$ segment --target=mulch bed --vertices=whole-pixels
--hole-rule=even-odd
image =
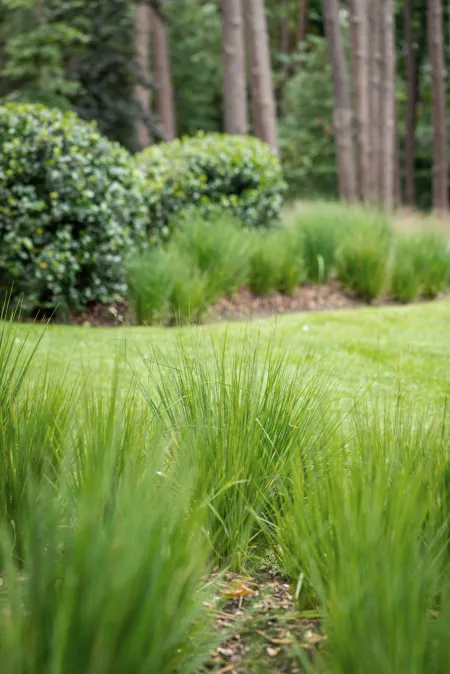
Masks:
[[[210,307],[202,322],[209,324],[223,320],[247,320],[253,318],[262,318],[282,314],[306,311],[320,311],[342,309],[363,306],[361,302],[341,290],[337,283],[333,282],[327,285],[307,285],[297,288],[293,295],[288,296],[272,290],[267,296],[257,296],[246,287],[241,288],[237,293],[230,298],[223,297],[216,303]],[[73,311],[64,315],[56,313],[52,316],[41,311],[36,320],[43,322],[62,323],[82,326],[97,327],[116,327],[134,324],[132,309],[125,303],[116,303],[112,305],[105,305],[96,303],[81,311]]]
[[[290,585],[277,571],[263,566],[253,577],[242,577],[228,572],[219,582],[221,599],[208,607],[212,614],[215,628],[221,643],[211,655],[208,664],[201,672],[219,674],[250,674],[260,672],[276,674],[301,672],[301,654],[312,660],[317,650],[322,648],[326,640],[322,632],[319,614],[315,611],[300,612],[295,604]]]
[[[229,321],[248,320],[268,317],[283,314],[310,311],[325,311],[363,307],[368,305],[342,289],[335,280],[326,285],[320,285],[310,284],[298,287],[292,295],[284,295],[277,291],[271,291],[267,296],[258,296],[251,292],[248,287],[242,287],[232,298],[224,297],[210,307],[201,322],[209,324],[224,320]],[[43,322],[61,323],[94,327],[116,327],[135,324],[131,307],[122,302],[111,305],[94,304],[82,311],[73,311],[65,315],[46,316],[42,311],[36,319]],[[374,306],[393,306],[394,302],[387,299],[374,301]],[[438,299],[449,294],[442,293]],[[25,321],[34,320],[25,318]]]
[[[253,317],[265,317],[280,314],[308,311],[318,311],[342,309],[362,306],[361,302],[357,300],[348,293],[343,292],[337,283],[333,282],[326,285],[306,285],[298,287],[292,296],[288,296],[276,291],[271,291],[267,296],[258,296],[254,294],[246,287],[241,288],[232,298],[222,298],[216,304],[212,306],[206,318],[209,323],[213,319],[221,319],[232,320],[247,319]]]

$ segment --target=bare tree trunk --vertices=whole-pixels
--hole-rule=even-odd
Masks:
[[[406,49],[407,91],[406,112],[405,155],[405,204],[413,208],[415,204],[415,141],[416,119],[417,89],[417,79],[416,62],[414,50],[413,19],[413,0],[405,0],[404,15],[404,26]]]
[[[397,208],[401,206],[403,202],[402,183],[401,169],[400,156],[400,141],[399,136],[396,129],[395,138],[395,145],[394,168],[394,207]]]
[[[224,84],[224,127],[226,133],[235,134],[244,134],[248,133],[247,116],[246,77],[246,70],[242,13],[240,0],[220,0],[221,14],[223,50]]]
[[[289,64],[287,60],[290,53],[290,37],[289,14],[289,0],[283,0],[281,18],[281,29],[280,52],[286,59],[282,65],[283,71],[283,79],[286,80],[289,72]]]
[[[138,2],[135,7],[135,19],[134,32],[135,54],[136,62],[143,80],[149,79],[149,45],[150,23],[150,6],[145,2]],[[146,147],[150,144],[151,140],[148,122],[150,115],[150,95],[148,87],[141,83],[138,83],[135,88],[135,95],[140,107],[140,116],[136,123],[136,140],[138,148],[142,149]]]
[[[308,0],[298,0],[298,13],[297,17],[296,38],[296,48],[298,49],[299,44],[305,41],[307,33],[308,13]]]
[[[150,12],[151,29],[154,64],[154,71],[156,90],[156,108],[158,117],[162,128],[164,138],[167,142],[173,140],[176,136],[175,108],[171,72],[170,58],[166,28],[163,17],[157,10],[151,7]]]
[[[364,201],[370,200],[372,195],[372,181],[371,177],[372,169],[370,106],[368,33],[368,16],[366,0],[349,0],[351,22],[352,56],[356,110],[358,149],[358,165],[360,180],[360,188],[361,196]]]
[[[278,143],[275,104],[272,82],[269,46],[266,21],[263,0],[243,0],[244,11],[248,44],[248,49],[251,73],[251,82],[252,102],[256,135],[271,146],[274,151],[278,154]]]
[[[381,41],[382,37],[381,18],[381,4],[380,0],[370,0],[368,5],[369,13],[369,58],[370,92],[371,136],[371,198],[374,203],[379,202],[381,194],[381,177],[382,173],[381,154],[381,142],[383,131],[382,127],[381,104]]]
[[[280,23],[280,52],[284,59],[282,65],[282,76],[276,94],[276,101],[278,112],[278,117],[284,118],[285,112],[286,87],[288,82],[291,69],[289,61],[290,49],[290,37],[289,14],[289,0],[283,0]]]
[[[432,71],[432,92],[433,126],[434,131],[433,138],[433,208],[437,211],[445,213],[448,209],[448,165],[447,161],[448,143],[446,120],[445,81],[445,72],[443,38],[443,29],[442,8],[440,0],[428,0],[428,22],[429,52]]]
[[[382,107],[381,113],[383,130],[381,141],[381,202],[386,209],[393,209],[395,200],[395,172],[396,150],[396,115],[395,92],[395,39],[394,0],[382,0]]]
[[[332,72],[334,95],[334,113],[333,117],[338,167],[338,181],[340,197],[346,200],[357,200],[357,186],[353,144],[352,121],[352,111],[348,75],[339,20],[339,7],[338,0],[323,0],[323,4],[325,23],[325,29]]]

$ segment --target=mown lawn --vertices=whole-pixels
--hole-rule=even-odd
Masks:
[[[47,326],[32,367],[39,371],[45,364],[51,371],[67,369],[69,375],[74,376],[88,370],[97,382],[109,382],[117,362],[121,363],[121,368],[142,370],[141,354],[148,355],[155,347],[167,354],[180,338],[187,345],[192,340],[205,340],[205,358],[207,358],[209,336],[218,344],[227,336],[227,348],[231,351],[241,343],[244,332],[250,330],[258,334],[263,345],[273,339],[276,347],[287,351],[289,360],[295,366],[308,352],[309,358],[320,359],[341,391],[350,395],[367,387],[394,395],[399,389],[407,391],[423,402],[443,400],[450,391],[450,299],[403,307],[398,306],[288,315],[272,319],[259,320],[251,324],[234,323],[179,329],[125,327],[104,329],[83,327]],[[19,334],[31,333],[32,338],[43,331],[41,327],[24,325]]]

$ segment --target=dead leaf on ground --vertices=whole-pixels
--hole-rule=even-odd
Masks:
[[[222,595],[226,597],[237,598],[253,595],[255,594],[255,591],[250,588],[244,584],[241,584],[240,586],[234,589],[228,589],[222,591]]]

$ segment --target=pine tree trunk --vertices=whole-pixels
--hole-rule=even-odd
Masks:
[[[443,44],[443,27],[442,8],[440,0],[428,0],[428,19],[429,53],[432,72],[432,98],[433,120],[433,208],[439,212],[446,212],[448,208],[448,165],[447,161],[448,143],[446,119],[444,51]]]
[[[235,134],[246,134],[248,130],[247,117],[246,72],[245,54],[243,30],[243,21],[240,0],[220,0],[222,31],[224,79],[224,128],[226,133]]]
[[[142,80],[149,80],[149,47],[150,25],[150,6],[145,2],[138,2],[135,7],[134,41],[135,43],[135,55],[136,63],[139,69]],[[142,83],[138,83],[135,88],[135,96],[140,108],[140,113],[136,123],[136,141],[138,149],[143,149],[149,145],[151,141],[149,128],[150,110],[150,97],[149,88]]]
[[[297,16],[296,39],[296,48],[298,49],[299,44],[305,41],[307,33],[308,13],[308,0],[298,0],[298,12]]]
[[[368,5],[369,17],[369,65],[370,87],[370,115],[371,137],[371,200],[375,203],[379,203],[381,196],[381,177],[382,173],[381,158],[381,140],[383,135],[381,109],[381,42],[382,38],[381,15],[381,0],[370,0]]]
[[[325,29],[332,72],[334,95],[334,111],[333,118],[337,156],[339,193],[341,198],[347,200],[357,200],[357,186],[353,143],[352,120],[352,111],[348,76],[344,50],[339,20],[339,7],[338,0],[323,0],[323,4],[325,23]]]
[[[151,31],[154,63],[154,73],[156,89],[156,110],[162,130],[162,135],[166,141],[172,141],[176,136],[175,110],[170,59],[166,27],[162,15],[156,10],[151,7],[150,12]]]
[[[405,150],[405,204],[410,207],[415,207],[415,142],[416,120],[417,88],[417,79],[416,62],[414,50],[413,19],[413,0],[405,0],[404,15],[404,26],[406,49],[406,66],[407,88],[406,115]]]
[[[371,148],[370,99],[369,76],[368,29],[368,14],[365,0],[349,0],[351,24],[352,57],[355,95],[358,147],[358,165],[360,181],[360,193],[363,201],[370,201],[372,192],[371,167],[372,154]]]
[[[381,153],[381,202],[386,209],[393,209],[395,201],[395,173],[396,151],[396,115],[395,92],[395,39],[394,6],[393,0],[382,0],[382,63],[381,112],[382,124]]]
[[[266,21],[263,0],[243,0],[251,75],[251,82],[252,104],[255,128],[255,134],[262,140],[270,145],[274,151],[278,154],[278,143],[275,104],[272,82],[269,46]]]

